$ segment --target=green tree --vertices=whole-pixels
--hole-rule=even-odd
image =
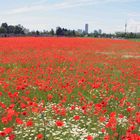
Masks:
[[[0,34],[5,34],[7,30],[3,27],[0,27]]]
[[[24,34],[24,32],[21,26],[20,25],[16,25],[15,28],[14,33],[17,34]]]
[[[9,25],[8,28],[8,33],[14,33],[15,31],[15,26],[11,25]]]
[[[2,23],[1,25],[1,29],[2,27],[6,34],[7,32],[8,34],[8,24],[6,23]]]
[[[58,27],[56,31],[56,35],[58,36],[62,36],[63,34],[63,29],[62,31],[61,27]]]
[[[38,37],[40,34],[40,33],[37,29],[36,34]]]
[[[54,36],[55,34],[53,29],[51,29],[50,34],[50,35]]]

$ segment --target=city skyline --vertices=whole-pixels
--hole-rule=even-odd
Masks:
[[[6,22],[9,24],[20,24],[27,28],[31,30],[37,30],[35,29],[41,30],[46,29],[44,30],[49,30],[52,28],[54,29],[58,26],[70,29],[78,30],[79,29],[84,29],[85,24],[88,23],[89,25],[89,32],[93,32],[95,30],[101,29],[104,31],[102,32],[113,33],[119,31],[124,31],[126,22],[127,22],[127,31],[132,32],[140,32],[140,8],[139,10],[140,5],[139,0],[83,0],[39,0],[41,1],[33,0],[25,0],[23,1],[15,0],[11,2],[11,0],[7,0],[3,1],[0,0],[1,3],[0,8],[0,14],[1,24],[2,22]]]

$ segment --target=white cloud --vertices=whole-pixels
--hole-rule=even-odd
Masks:
[[[128,25],[127,30],[130,32],[140,32],[140,19],[139,21],[140,17],[140,12],[130,12],[132,13],[128,13],[127,18],[127,23]]]
[[[124,1],[120,0],[63,0],[60,2],[50,3],[46,0],[42,0],[32,3],[32,5],[30,6],[21,7],[12,9],[8,12],[5,13],[8,14],[18,14],[30,12],[32,11],[32,12],[36,11],[40,11],[55,10],[70,8],[84,6],[98,4],[100,4],[112,2],[125,2],[136,1],[134,0],[122,0]]]
[[[128,18],[132,18],[130,17],[136,18],[140,17],[140,12],[131,12],[133,13],[128,13]]]
[[[27,12],[34,11],[43,10],[41,9],[45,7],[42,6],[40,5],[38,6],[31,6],[23,7],[15,9],[13,9],[9,12],[7,13],[12,14],[24,13]]]
[[[132,18],[128,20],[128,31],[131,32],[140,32],[140,20],[136,20]]]

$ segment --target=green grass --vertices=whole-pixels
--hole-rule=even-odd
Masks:
[[[140,39],[129,39],[136,42],[140,42]]]

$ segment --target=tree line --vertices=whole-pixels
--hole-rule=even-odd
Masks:
[[[116,37],[119,38],[140,38],[140,33],[126,32],[128,33],[122,32],[116,32]]]
[[[18,25],[9,25],[6,23],[2,23],[0,27],[0,36],[5,36],[3,37],[10,36],[19,36],[17,35],[25,36],[25,35],[29,36],[27,35],[32,36],[78,36],[78,35],[75,30],[69,30],[65,28],[58,27],[55,32],[52,28],[50,31],[45,30],[43,31],[37,31],[39,30],[34,31],[30,31],[21,25],[20,24]]]
[[[2,23],[0,27],[0,34],[6,34],[4,35],[11,34],[25,34],[24,29],[24,27],[20,25],[18,25],[12,26],[14,25],[9,25],[6,23]]]
[[[102,33],[102,31],[101,29],[97,30],[93,30],[95,31],[91,33],[85,33],[85,31],[79,31],[81,32],[74,30],[72,30],[60,27],[57,27],[56,30],[52,29],[49,31],[45,30],[41,31],[37,30],[35,31],[31,31],[27,29],[21,25],[20,24],[16,25],[9,25],[6,23],[2,23],[0,27],[0,36],[6,37],[9,36],[58,36],[75,37],[87,37],[104,38],[102,37],[111,38],[140,38],[140,33],[136,33],[128,32],[127,33],[121,32],[117,32],[113,34]]]

